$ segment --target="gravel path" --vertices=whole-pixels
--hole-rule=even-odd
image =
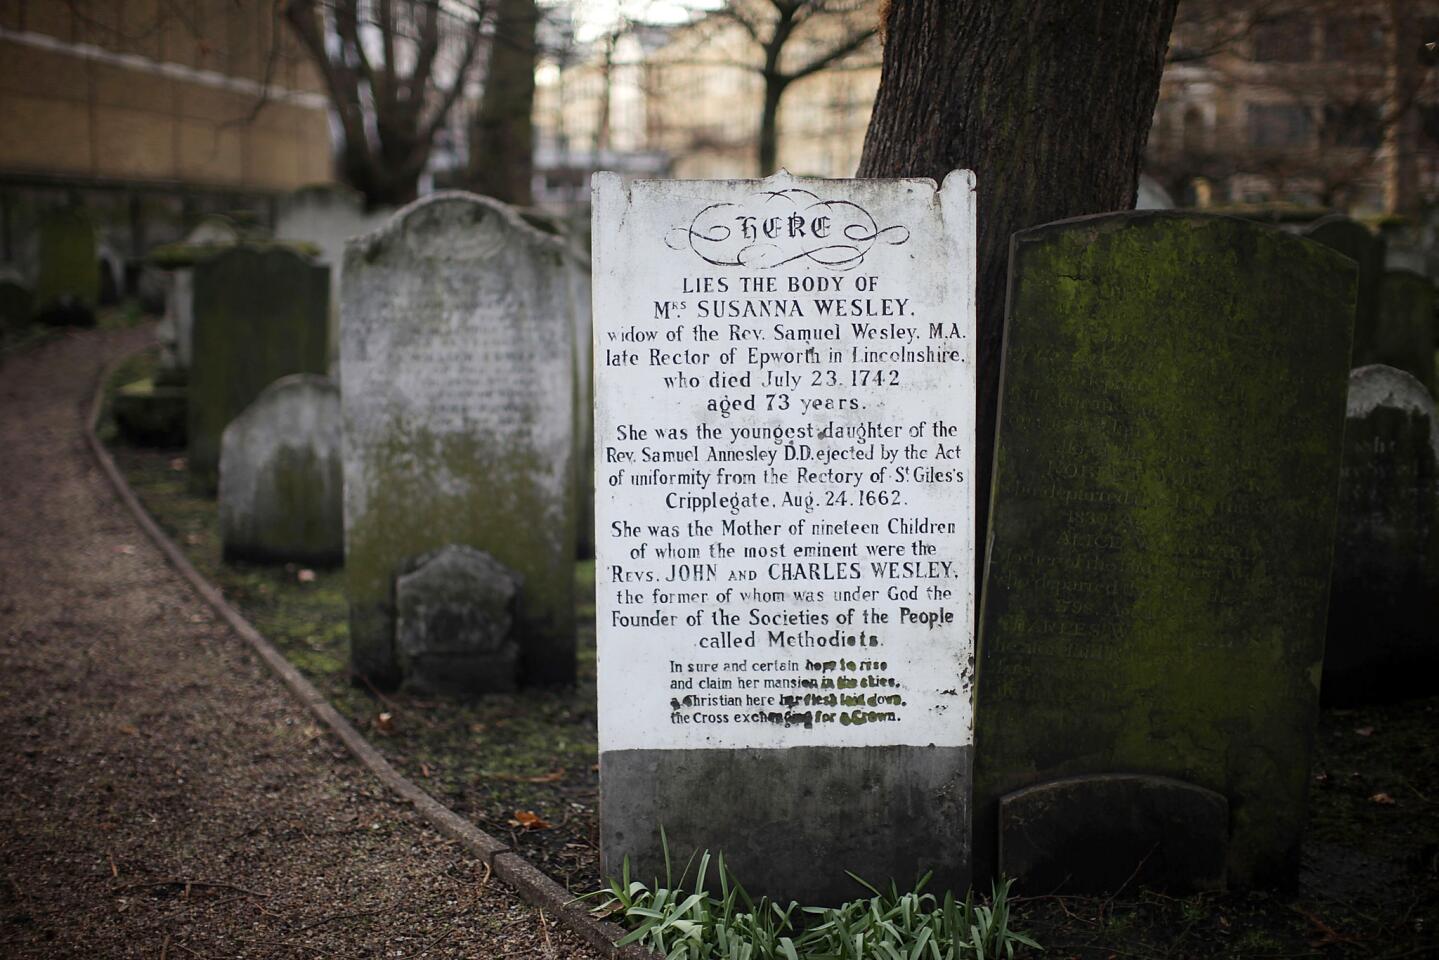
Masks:
[[[146,343],[148,330],[76,333],[0,363],[0,733],[6,741],[0,760],[0,953],[7,957],[284,958],[597,957],[516,896],[455,844],[439,836],[393,798],[326,733],[172,571],[115,499],[83,443],[81,411],[103,362]]]

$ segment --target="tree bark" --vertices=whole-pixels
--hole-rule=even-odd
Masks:
[[[1407,0],[1389,0],[1386,11],[1386,72],[1384,113],[1388,122],[1384,129],[1382,151],[1384,158],[1383,188],[1384,208],[1387,213],[1406,215],[1415,213],[1418,205],[1418,168],[1415,150],[1420,114],[1414,103],[1419,84],[1420,31],[1416,29],[1415,16]]]
[[[532,204],[533,144],[532,114],[535,84],[537,9],[535,0],[499,0],[494,41],[491,50],[489,71],[479,111],[471,127],[469,177],[472,190],[520,207]]]
[[[778,164],[778,117],[781,100],[787,85],[781,76],[765,76],[764,95],[758,137],[758,173],[760,177],[768,177],[776,171]]]
[[[1009,241],[1015,231],[1060,219],[1132,208],[1177,0],[908,0],[888,6],[881,81],[859,168],[859,177],[930,177],[939,182],[953,168],[973,169],[978,181],[976,514],[981,553],[987,524],[1006,293]]]

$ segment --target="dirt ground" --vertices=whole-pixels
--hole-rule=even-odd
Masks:
[[[592,957],[596,955],[515,896],[454,844],[434,833],[359,767],[173,573],[113,497],[82,440],[82,409],[104,361],[143,345],[148,330],[77,332],[0,361],[0,731],[7,740],[0,762],[0,956],[22,958]]]

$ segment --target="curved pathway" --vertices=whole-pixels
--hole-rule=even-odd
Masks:
[[[104,362],[147,343],[149,330],[76,333],[0,363],[0,737],[0,955],[19,958],[246,958],[597,957],[595,953],[518,898],[457,845],[437,835],[357,764],[168,566],[111,493],[82,439],[85,405]]]

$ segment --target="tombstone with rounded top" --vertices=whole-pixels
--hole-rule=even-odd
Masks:
[[[323,375],[299,374],[280,378],[264,390],[224,431],[221,447],[219,491],[219,510],[224,557],[261,562],[293,561],[319,565],[338,565],[343,559],[343,529],[341,513],[340,401],[338,388]]]
[[[506,205],[470,194],[440,192],[403,208],[379,231],[350,241],[346,252],[340,348],[345,440],[346,572],[353,668],[380,684],[399,682],[393,580],[408,559],[459,541],[484,550],[525,579],[514,617],[523,683],[570,683],[575,675],[574,577],[576,480],[574,307],[562,241],[529,227]]]
[[[1433,398],[1412,374],[1386,366],[1368,365],[1352,372],[1347,405],[1344,456],[1322,689],[1325,701],[1340,705],[1379,702],[1439,691],[1439,431]]]
[[[396,578],[396,652],[404,687],[418,693],[465,697],[515,690],[520,652],[513,635],[513,612],[523,579],[485,552],[468,546],[452,544],[425,555],[408,565],[414,568]]]

